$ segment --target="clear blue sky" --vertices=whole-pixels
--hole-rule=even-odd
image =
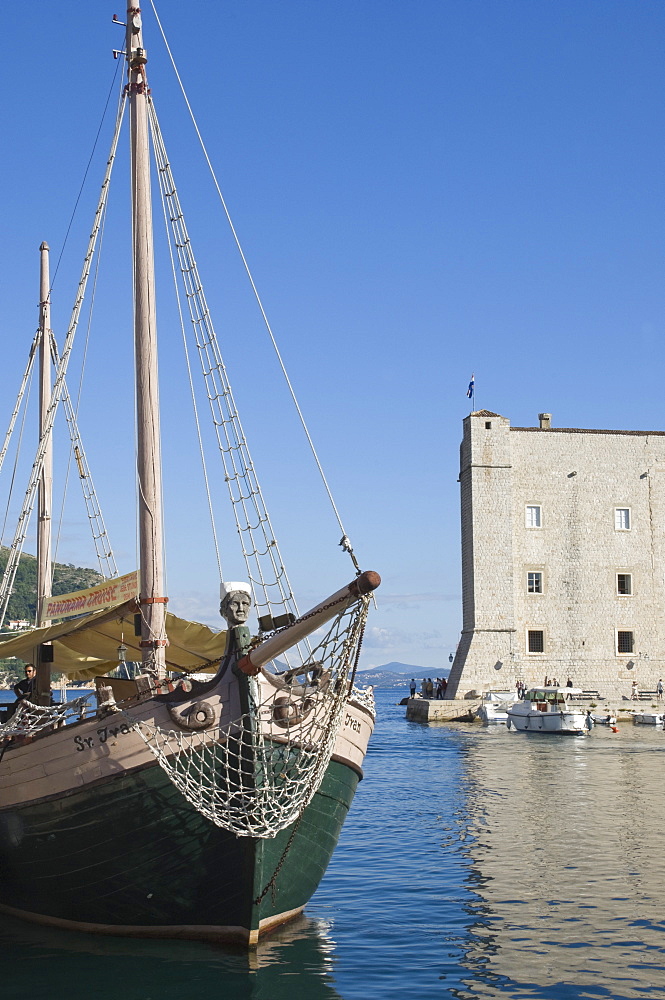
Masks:
[[[555,425],[662,430],[665,220],[663,155],[665,11],[662,3],[602,1],[290,0],[159,0],[158,9],[350,537],[364,567],[377,569],[384,578],[364,649],[363,668],[396,659],[437,669],[455,647],[461,625],[458,454],[469,376],[476,373],[476,405],[506,415],[515,425],[534,425],[540,410],[552,412]],[[37,319],[38,245],[47,239],[55,266],[116,66],[109,53],[124,40],[110,18],[125,11],[97,0],[72,8],[36,0],[3,8],[3,129],[0,312],[4,350],[0,376],[0,433],[4,433]],[[144,4],[149,78],[247,434],[301,608],[313,603],[350,578],[350,564],[337,546],[339,531],[317,481],[182,108],[148,4]],[[132,371],[128,247],[128,191],[124,176],[125,140],[114,187],[81,409],[81,427],[122,573],[135,567]],[[167,287],[159,299],[171,610],[215,624],[218,582],[198,480],[186,393],[179,386],[181,355]],[[62,343],[110,134],[107,121],[54,288],[53,325]],[[95,564],[74,489],[57,557],[62,561]],[[240,574],[232,533],[225,554],[225,576]],[[70,381],[80,368],[82,329]]]

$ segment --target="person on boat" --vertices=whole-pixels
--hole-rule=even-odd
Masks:
[[[4,717],[6,723],[15,713],[18,707],[23,700],[31,701],[34,693],[36,693],[36,670],[34,664],[28,662],[24,668],[26,676],[12,687],[17,700],[7,710]]]
[[[414,699],[416,692],[416,683],[415,678],[411,678],[410,685],[410,697]]]
[[[18,701],[25,699],[30,700],[36,688],[36,670],[34,664],[28,663],[24,667],[25,673],[25,677],[14,685],[13,689]]]
[[[220,584],[220,615],[225,618],[230,628],[240,625],[244,625],[247,621],[251,606],[251,590],[249,584],[233,581]]]
[[[594,727],[594,721],[590,709],[587,709],[586,714],[584,721],[584,727],[589,731]]]

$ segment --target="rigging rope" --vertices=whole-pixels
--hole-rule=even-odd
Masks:
[[[40,330],[36,334],[31,347],[29,361],[16,405],[14,413],[18,413],[20,402],[24,394],[27,381],[27,395],[20,426],[17,446],[8,493],[6,506],[0,538],[0,545],[4,544],[4,537],[13,491],[20,455],[28,408],[32,378],[33,364],[40,338]],[[10,423],[11,431],[8,431],[8,438],[5,443],[8,445],[12,435],[15,418],[13,413]]]
[[[360,573],[360,567],[345,529],[311,436],[281,355],[272,328],[234,225],[192,108],[156,8],[154,0],[150,0],[152,9],[195,131],[236,246],[283,375],[329,500],[342,535],[339,545],[349,554],[357,573]]]
[[[167,217],[171,225],[171,240],[178,262],[218,443],[246,566],[262,631],[273,629],[273,606],[279,604],[296,618],[298,612],[297,607],[262,494],[235,403],[204,292],[153,102],[149,100],[149,117],[161,191]]]
[[[167,243],[176,299],[179,321],[184,351],[198,443],[213,539],[220,581],[223,581],[223,574],[220,551],[206,461],[202,438],[201,427],[187,340],[180,291],[177,279],[177,272],[169,226],[169,222],[166,197],[160,183],[160,191]]]
[[[116,126],[92,229],[63,350],[56,373],[50,401],[45,416],[43,430],[14,537],[0,587],[0,627],[4,621],[16,574],[42,470],[49,437],[51,433],[76,332],[103,213],[108,195],[108,189],[124,112],[125,104],[124,99],[119,106]]]
[[[10,442],[27,384],[31,375],[37,349],[40,339],[40,332],[38,329],[33,340],[30,350],[27,365],[24,373],[14,409],[11,416],[2,450],[0,453],[0,471],[1,471]]]
[[[70,446],[65,474],[57,533],[53,550],[52,567],[55,562],[59,546],[63,522],[72,458],[76,459],[82,492],[101,574],[106,579],[118,576],[118,570],[97,496],[78,427],[78,417],[95,303],[103,243],[106,215],[106,206],[102,215],[86,331],[75,408],[65,387],[64,401],[66,417],[70,431]],[[53,362],[57,367],[58,359],[58,350],[54,335],[51,330],[50,347]]]
[[[114,73],[97,131],[88,162],[86,166],[79,190],[70,218],[60,252],[55,267],[49,293],[52,291],[67,243],[69,235],[83,191],[97,145],[113,90],[115,85],[118,71],[121,64],[119,60],[113,72]],[[120,101],[122,101],[122,92],[120,96]]]
[[[79,430],[76,416],[65,380],[63,380],[62,391],[62,398],[66,419],[69,426],[71,447],[70,454],[74,455],[77,465],[83,496],[90,525],[101,574],[106,579],[117,576],[118,572],[97,494]],[[59,360],[57,346],[51,330],[50,340],[51,352],[55,365]]]

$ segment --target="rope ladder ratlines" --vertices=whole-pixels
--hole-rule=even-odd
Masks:
[[[266,507],[242,427],[206,299],[153,102],[149,101],[149,114],[165,215],[170,224],[170,243],[174,247],[195,339],[225,478],[234,512],[236,526],[241,542],[243,555],[259,616],[264,608],[271,613],[274,606],[279,605],[297,617],[298,610]]]

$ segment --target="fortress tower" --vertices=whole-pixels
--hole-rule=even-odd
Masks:
[[[550,414],[540,414],[538,427],[511,427],[509,419],[482,409],[465,418],[460,467],[462,542],[463,629],[448,683],[448,697],[462,697],[471,690],[514,689],[517,680],[541,685],[546,677],[611,696],[629,695],[633,679],[641,690],[654,690],[665,669],[665,433],[552,428]]]

